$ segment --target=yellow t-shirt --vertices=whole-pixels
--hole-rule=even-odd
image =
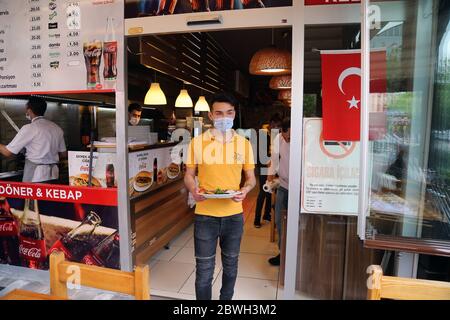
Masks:
[[[196,137],[190,142],[188,150],[186,166],[190,168],[198,167],[198,173],[199,187],[204,189],[213,191],[219,188],[223,190],[239,190],[243,170],[251,170],[255,168],[254,158],[251,143],[245,138],[235,133],[231,141],[225,144],[216,140],[209,130],[201,135]],[[229,216],[243,212],[242,202],[236,202],[231,199],[207,199],[196,204],[196,214],[220,217]]]

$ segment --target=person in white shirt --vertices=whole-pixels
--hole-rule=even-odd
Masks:
[[[272,182],[277,174],[281,185],[277,188],[275,207],[275,221],[278,232],[278,245],[281,250],[281,223],[282,217],[281,212],[283,209],[287,209],[288,203],[289,170],[290,139],[290,118],[284,118],[281,127],[281,133],[276,137],[272,151],[271,158],[271,162],[268,173],[267,181]],[[280,265],[280,253],[276,256],[269,259],[269,263],[273,265]]]
[[[23,126],[11,142],[7,146],[0,144],[0,153],[6,157],[10,157],[19,153],[22,149],[26,150],[24,172],[22,182],[41,182],[58,179],[59,177],[59,170],[58,166],[60,159],[67,158],[67,154],[63,131],[59,126],[43,117],[47,107],[46,101],[41,98],[32,96],[26,104],[25,117],[32,122]]]

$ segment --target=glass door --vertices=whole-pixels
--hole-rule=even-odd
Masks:
[[[449,1],[429,0],[391,1],[372,1],[366,1],[366,39],[363,52],[366,58],[365,73],[371,72],[365,83],[368,110],[363,125],[366,136],[367,168],[364,177],[367,187],[363,196],[367,198],[364,222],[365,245],[371,247],[399,251],[391,265],[386,258],[385,268],[399,275],[416,276],[420,254],[450,256],[450,123],[449,110],[450,6]],[[381,53],[381,58],[373,58]]]

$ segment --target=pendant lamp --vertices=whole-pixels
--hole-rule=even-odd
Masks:
[[[153,82],[150,87],[145,96],[144,103],[146,105],[166,105],[167,101],[164,93],[160,87],[160,83]]]
[[[269,83],[269,85],[270,89],[277,90],[291,89],[292,86],[291,81],[291,75],[284,75],[282,76],[276,76],[272,77]]]
[[[283,101],[290,100],[291,100],[291,90],[289,89],[287,90],[280,90],[278,95],[278,99]]]
[[[196,112],[206,111],[209,112],[210,110],[210,108],[208,103],[206,100],[205,96],[199,96],[199,98],[195,105],[194,110]]]
[[[154,70],[154,82],[151,83],[150,87],[145,96],[144,100],[144,104],[147,105],[166,105],[167,101],[164,93],[160,87],[160,85],[156,80],[156,70]]]
[[[186,89],[182,89],[181,88],[180,93],[177,98],[175,103],[175,107],[182,108],[192,108],[193,106],[193,102]]]
[[[276,48],[274,44],[274,34],[272,29],[272,45],[266,48],[260,50],[255,53],[252,58],[250,62],[249,70],[250,74],[255,75],[287,75],[291,73],[292,56],[290,52],[286,50]]]

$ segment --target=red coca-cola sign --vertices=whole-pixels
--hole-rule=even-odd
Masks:
[[[15,221],[10,219],[4,220],[3,221],[0,217],[0,237],[5,236],[5,237],[12,236],[17,236],[18,234],[18,230],[17,225]]]
[[[39,240],[28,238],[19,235],[19,253],[21,257],[29,261],[40,262],[45,261],[46,257],[47,257],[46,253],[46,249],[45,240]]]
[[[64,245],[61,241],[62,240],[58,240],[58,241],[54,243],[54,245],[50,248],[49,253],[49,255],[56,251],[60,251],[63,252],[67,260],[72,260],[72,255],[70,252]]]

